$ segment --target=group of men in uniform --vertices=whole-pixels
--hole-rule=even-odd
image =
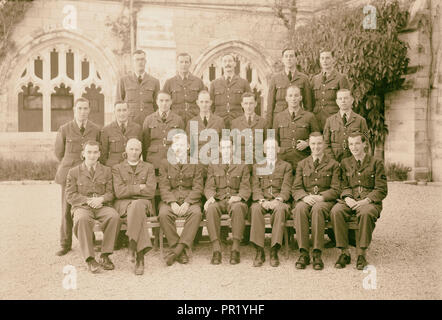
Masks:
[[[336,238],[336,245],[342,251],[334,267],[342,268],[350,262],[347,223],[353,216],[357,217],[360,235],[356,266],[362,270],[367,264],[365,253],[387,192],[386,178],[382,161],[374,158],[367,151],[368,128],[365,119],[352,111],[353,100],[346,78],[335,70],[332,52],[323,50],[320,54],[321,72],[311,80],[296,69],[296,57],[294,49],[288,48],[281,53],[285,70],[273,76],[270,82],[267,119],[255,113],[257,102],[248,82],[235,74],[235,58],[229,53],[222,57],[223,75],[212,82],[208,91],[200,79],[189,72],[192,57],[185,53],[177,55],[177,75],[167,80],[160,91],[158,80],[145,72],[146,56],[142,50],[135,51],[133,58],[134,72],[121,79],[117,86],[117,100],[114,106],[115,121],[101,129],[88,119],[89,101],[83,97],[74,102],[74,119],[59,128],[55,144],[55,153],[60,162],[55,181],[62,186],[61,248],[56,254],[63,255],[71,250],[73,230],[79,241],[82,254],[91,272],[96,272],[101,268],[111,270],[115,268],[110,258],[122,219],[127,221],[129,259],[134,265],[134,274],[141,275],[144,271],[144,255],[153,246],[145,226],[147,217],[157,215],[170,249],[165,258],[167,265],[190,262],[186,249],[191,247],[204,213],[213,250],[211,264],[222,263],[220,226],[222,219],[230,218],[232,231],[231,264],[240,263],[240,246],[247,218],[251,223],[250,239],[257,251],[252,265],[258,267],[264,264],[265,215],[270,214],[272,226],[270,265],[279,266],[278,252],[283,242],[283,230],[286,219],[293,217],[300,254],[296,267],[303,270],[310,262],[310,224],[313,244],[313,268],[320,271],[324,266],[321,256],[324,246],[325,222],[330,219]],[[275,135],[264,139],[265,162],[251,164],[243,162],[250,143],[243,135],[237,147],[229,137],[219,139],[219,162],[207,164],[190,164],[188,143],[201,150],[200,140],[191,136],[192,127],[196,122],[199,134],[205,129],[212,129],[221,137],[222,129],[257,130],[275,129]],[[94,259],[93,232],[94,220],[101,222],[104,236],[99,263]],[[175,221],[178,217],[186,220],[180,236],[176,230]],[[157,193],[161,200],[156,211],[154,198]]]

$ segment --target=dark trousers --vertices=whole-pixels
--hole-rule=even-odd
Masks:
[[[282,245],[282,242],[286,217],[289,208],[287,204],[282,203],[277,207],[273,210],[266,211],[259,203],[254,203],[251,207],[251,226],[250,241],[254,243],[260,247],[264,247],[265,229],[265,222],[264,215],[267,213],[271,213],[272,234],[271,241],[271,248],[277,244]]]
[[[229,214],[231,217],[232,237],[237,240],[241,240],[243,236],[245,225],[245,219],[247,214],[248,208],[246,204],[242,201],[233,203],[229,205],[227,200],[221,200],[211,204],[208,208],[206,213],[207,227],[209,235],[211,241],[220,240],[220,230],[221,214]]]
[[[72,238],[73,220],[71,210],[71,205],[67,202],[66,198],[65,189],[65,185],[61,185],[61,191],[62,195],[61,196],[62,212],[60,232],[60,243],[61,247],[66,248],[71,248],[72,244]]]

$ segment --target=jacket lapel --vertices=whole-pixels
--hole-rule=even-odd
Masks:
[[[296,115],[294,121],[295,121],[303,117],[304,113],[304,110],[300,109],[300,110]],[[289,115],[290,117],[290,112]]]

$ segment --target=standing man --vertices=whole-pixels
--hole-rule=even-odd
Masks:
[[[116,99],[126,101],[129,107],[129,119],[141,125],[142,125],[145,118],[156,110],[155,102],[160,88],[159,80],[150,75],[145,72],[146,60],[146,53],[142,50],[137,50],[132,54],[133,72],[120,79],[117,88]]]
[[[251,207],[251,233],[250,240],[256,245],[256,255],[252,266],[258,267],[262,266],[265,260],[264,246],[265,230],[265,221],[264,216],[267,212],[271,214],[272,230],[270,257],[270,265],[274,267],[279,266],[278,252],[282,244],[283,234],[286,217],[289,211],[289,204],[287,203],[290,198],[290,192],[292,184],[292,168],[290,164],[282,160],[278,159],[277,154],[280,150],[276,140],[272,139],[267,139],[264,143],[264,151],[266,155],[266,163],[262,164],[256,164],[253,166],[252,185],[252,196],[254,202]],[[264,169],[264,167],[269,168],[270,172],[260,172],[258,168]]]
[[[185,249],[191,247],[199,227],[202,218],[201,205],[201,198],[203,190],[203,179],[201,169],[198,165],[187,163],[187,137],[185,133],[180,133],[173,136],[172,155],[168,155],[168,159],[162,162],[160,168],[159,185],[161,197],[161,202],[159,208],[159,219],[161,228],[164,232],[167,238],[169,246],[172,250],[165,257],[167,266],[171,266],[176,261],[182,264],[187,264],[189,259],[186,253]],[[185,218],[185,224],[181,234],[179,236],[176,229],[175,221],[178,217]]]
[[[83,149],[82,154],[85,160],[79,165],[69,170],[66,185],[66,193],[67,201],[71,204],[74,222],[74,232],[79,242],[81,252],[88,266],[90,272],[95,273],[99,271],[99,265],[95,259],[95,254],[93,240],[93,230],[96,219],[100,222],[103,229],[103,241],[101,249],[100,264],[106,270],[113,270],[115,267],[109,257],[113,251],[119,219],[119,215],[112,206],[112,200],[114,199],[111,168],[102,165],[98,161],[100,154],[98,141],[89,140],[85,143]]]
[[[126,144],[129,139],[134,138],[141,141],[142,137],[142,127],[137,123],[129,120],[129,111],[127,103],[121,101],[117,101],[114,106],[115,121],[105,126],[101,131],[100,139],[101,143],[101,163],[107,166],[112,167],[124,160],[123,154],[125,150]]]
[[[114,204],[114,208],[118,211],[120,217],[127,219],[127,228],[126,233],[129,239],[129,250],[130,260],[132,263],[136,262],[134,268],[134,273],[141,276],[144,272],[144,256],[147,250],[152,247],[151,239],[146,228],[146,216],[156,216],[152,203],[155,194],[157,182],[153,165],[141,160],[142,145],[140,141],[134,138],[130,138],[127,143],[126,148],[127,159],[112,168],[114,192],[117,199]]]
[[[253,161],[254,145],[255,129],[263,129],[265,132],[266,124],[266,120],[255,113],[256,103],[254,94],[250,92],[247,92],[242,95],[241,100],[241,106],[244,112],[241,116],[233,120],[231,124],[231,129],[237,129],[240,131],[247,129],[250,129],[248,135],[244,136],[240,135],[241,141],[241,159],[245,159],[246,152],[251,152],[251,158]],[[247,142],[247,148],[245,147]]]
[[[316,270],[322,270],[324,266],[321,256],[324,246],[324,241],[325,221],[329,219],[329,213],[340,193],[340,171],[339,164],[331,157],[324,153],[324,140],[322,135],[318,132],[312,132],[309,137],[309,144],[312,155],[299,162],[296,171],[296,175],[292,190],[293,197],[296,204],[292,212],[295,223],[296,235],[301,255],[295,265],[297,269],[304,269],[310,262],[309,221],[311,221],[311,229],[313,245],[313,268]]]
[[[99,141],[100,137],[100,128],[88,119],[90,111],[89,101],[85,98],[79,98],[74,103],[73,111],[74,113],[74,119],[60,127],[57,133],[55,144],[55,155],[60,162],[55,177],[55,182],[61,185],[62,218],[60,232],[60,239],[61,249],[55,253],[59,256],[64,255],[71,250],[72,240],[72,233],[73,223],[71,211],[71,205],[67,202],[65,193],[66,179],[69,169],[78,165],[82,162],[81,156],[82,146],[86,141],[91,140]]]
[[[287,108],[287,103],[285,99],[287,88],[291,85],[296,85],[301,90],[303,109],[312,112],[312,92],[308,76],[298,71],[296,67],[297,63],[297,58],[294,49],[289,47],[284,49],[282,52],[282,62],[284,66],[284,70],[271,77],[268,94],[267,113],[267,123],[270,129],[273,123],[273,119],[276,114],[283,111]]]
[[[341,200],[331,209],[331,220],[336,239],[336,247],[341,248],[341,254],[335,265],[336,268],[343,268],[350,263],[351,259],[348,247],[348,228],[347,223],[353,215],[357,217],[359,232],[359,238],[355,242],[360,244],[357,250],[357,259],[356,266],[358,270],[363,270],[367,263],[365,253],[370,244],[375,226],[375,223],[380,216],[382,208],[382,201],[387,195],[387,180],[383,162],[365,153],[366,139],[364,135],[360,133],[353,133],[348,138],[348,143],[352,156],[342,160],[341,164],[342,172],[342,187]]]
[[[308,141],[309,134],[312,132],[319,131],[317,120],[314,115],[310,112],[302,109],[301,104],[302,97],[300,88],[294,85],[290,85],[286,91],[286,100],[288,108],[282,112],[278,113],[275,117],[273,123],[273,127],[276,132],[278,142],[280,146],[281,152],[280,158],[290,163],[295,171],[299,161],[307,157],[310,153]]]
[[[349,135],[355,132],[359,132],[363,134],[367,137],[368,135],[368,128],[365,119],[352,111],[353,102],[354,100],[349,89],[341,89],[337,91],[337,97],[336,102],[339,107],[339,112],[329,117],[326,121],[324,129],[325,153],[339,162],[346,157],[352,156],[348,147],[348,143],[347,139]]]
[[[160,163],[167,158],[167,151],[171,143],[171,142],[167,140],[169,130],[176,129],[180,129],[184,130],[185,126],[183,120],[176,114],[170,110],[172,102],[170,94],[166,92],[160,91],[157,97],[158,111],[146,117],[143,126],[143,157],[145,161],[153,164],[156,170],[160,167]]]
[[[211,99],[214,104],[213,109],[215,114],[223,118],[225,122],[226,128],[230,128],[231,122],[234,119],[238,117],[242,114],[241,101],[242,94],[246,92],[252,92],[249,83],[246,79],[241,78],[237,75],[235,73],[236,62],[232,54],[227,54],[222,57],[222,62],[224,73],[224,75],[212,81],[210,85],[210,91]]]
[[[212,264],[220,264],[222,260],[220,240],[220,225],[221,215],[226,214],[231,215],[231,220],[233,243],[231,250],[230,260],[230,264],[236,264],[240,263],[240,258],[239,245],[244,233],[245,221],[248,209],[247,202],[251,195],[250,174],[250,170],[249,166],[241,163],[240,159],[234,159],[232,150],[232,142],[229,140],[221,140],[220,145],[223,157],[226,161],[219,164],[209,164],[208,169],[208,174],[204,192],[207,200],[204,206],[206,213],[207,227],[209,235],[213,248]]]
[[[191,64],[191,56],[187,53],[180,53],[177,57],[177,75],[167,80],[166,81],[163,87],[163,91],[168,92],[172,98],[172,103],[171,110],[180,116],[183,120],[185,124],[199,113],[199,110],[196,104],[199,91],[207,89],[201,79],[191,74],[189,71]]]
[[[342,74],[335,70],[334,66],[335,62],[333,52],[328,50],[320,50],[320,60],[321,72],[312,78],[312,83],[314,95],[313,104],[313,112],[316,116],[319,122],[321,133],[328,117],[338,112],[339,108],[336,102],[336,94],[339,89],[349,89],[349,83],[347,78]]]

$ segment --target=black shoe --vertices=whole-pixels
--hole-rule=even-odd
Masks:
[[[363,270],[365,266],[369,265],[368,264],[364,256],[363,255],[359,255],[357,259],[357,261],[356,266],[358,270]]]
[[[221,264],[222,260],[222,256],[220,251],[214,251],[213,254],[211,261],[211,264],[216,265]]]
[[[189,262],[189,258],[184,250],[177,259],[177,261],[181,264],[187,264]]]
[[[305,269],[307,265],[311,264],[310,263],[310,258],[308,254],[304,253],[302,253],[295,265],[296,268],[299,269]]]
[[[68,253],[71,249],[70,247],[63,247],[58,251],[56,253],[57,256],[62,256]]]
[[[92,273],[98,273],[100,268],[100,266],[94,258],[87,260],[88,270]]]
[[[278,256],[278,250],[275,248],[271,248],[270,255],[270,265],[273,267],[278,267],[280,263]]]
[[[335,268],[340,268],[338,269],[345,268],[345,266],[351,262],[351,256],[346,254],[341,254],[338,259],[336,263],[335,264]]]
[[[110,259],[108,255],[102,255],[100,259],[100,263],[104,270],[114,270],[115,268],[114,264],[113,263]]]
[[[239,264],[240,262],[240,255],[239,251],[235,250],[233,250],[232,252],[231,250],[230,260],[230,264],[235,265],[235,264]]]
[[[263,248],[260,247],[256,249],[256,254],[255,258],[253,262],[253,266],[256,267],[261,267],[265,261],[265,253]]]
[[[144,254],[137,254],[136,262],[134,271],[135,275],[143,275],[144,271]]]
[[[313,255],[313,268],[316,270],[322,270],[324,268],[324,264],[321,258],[321,252],[314,252]]]
[[[167,266],[170,266],[176,261],[177,257],[175,253],[171,251],[172,252],[170,252],[166,255],[165,259]]]

